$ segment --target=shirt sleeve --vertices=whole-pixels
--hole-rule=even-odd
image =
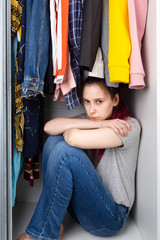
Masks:
[[[131,130],[129,131],[128,132],[127,136],[124,137],[119,134],[119,136],[123,143],[123,147],[119,147],[122,149],[130,149],[131,145],[132,147],[136,144],[139,143],[141,128],[141,127],[137,119],[133,118],[129,118],[127,121],[129,122],[131,126]]]

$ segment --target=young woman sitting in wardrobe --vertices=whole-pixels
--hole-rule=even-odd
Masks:
[[[67,211],[84,229],[92,234],[99,236],[109,236],[118,233],[124,225],[134,201],[135,189],[135,174],[139,144],[140,134],[140,126],[138,122],[135,118],[131,117],[127,109],[122,103],[117,88],[110,88],[106,86],[104,79],[89,77],[85,80],[83,91],[83,101],[86,113],[79,116],[79,118],[56,118],[46,123],[44,131],[50,135],[44,146],[43,155],[43,190],[32,218],[26,230],[17,240],[22,240],[38,239],[36,240],[48,239],[57,240],[63,231],[63,227],[62,222]]]

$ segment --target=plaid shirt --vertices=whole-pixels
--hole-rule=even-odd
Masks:
[[[71,58],[71,66],[76,83],[76,87],[72,89],[69,93],[64,96],[66,103],[67,107],[69,110],[74,108],[77,106],[81,103],[81,77],[79,65],[79,56],[80,50],[81,34],[82,26],[83,14],[84,0],[69,0],[69,47]]]

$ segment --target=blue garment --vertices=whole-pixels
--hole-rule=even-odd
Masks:
[[[13,150],[12,167],[12,208],[15,204],[16,194],[16,189],[17,183],[21,170],[23,164],[22,155],[22,154],[17,152],[15,141],[15,134],[14,121],[12,121],[12,130],[13,138],[12,136]],[[11,56],[12,62],[11,66],[12,68],[12,108],[13,110],[14,100],[14,88],[15,70],[15,49],[17,49],[17,37],[12,37],[11,46],[11,50],[12,58]],[[13,115],[13,111],[12,114],[12,119],[14,118]],[[16,45],[15,47],[13,46]]]
[[[22,0],[22,20],[21,27],[22,25],[21,35],[20,44],[18,52],[18,68],[17,77],[17,81],[23,81],[24,73],[24,69],[25,53],[25,38],[26,22],[26,0]]]
[[[82,23],[83,19],[83,12],[84,0],[69,0],[69,47],[71,59],[71,66],[76,83],[76,87],[72,89],[69,93],[64,96],[66,103],[67,107],[69,110],[74,108],[79,105],[80,105],[81,101],[81,77],[79,63],[80,44],[81,40]]]
[[[33,216],[25,232],[33,238],[38,240],[47,239],[56,240],[58,238],[60,227],[69,204],[77,220],[86,231],[98,236],[107,236],[115,234],[120,231],[124,224],[128,215],[128,208],[122,205],[116,204],[108,191],[104,186],[94,167],[84,151],[78,148],[72,147],[65,142],[63,136],[52,136],[48,138],[45,144],[43,152],[43,190]]]
[[[37,94],[39,95],[28,97],[29,98],[24,98],[23,102],[24,106],[24,116],[25,120],[24,131],[24,139],[23,156],[27,158],[29,157],[33,157],[38,155],[42,152],[43,146],[43,137],[44,117],[44,98],[41,94]]]
[[[17,152],[15,142],[15,130],[13,125],[13,131],[12,129],[13,137],[13,151],[12,168],[12,208],[15,205],[16,193],[17,182],[23,166],[23,163],[22,154]]]
[[[24,81],[22,84],[22,97],[26,97],[29,95],[35,95],[39,93],[43,94],[44,80],[45,75],[48,63],[49,55],[49,45],[50,31],[49,8],[49,1],[47,0],[33,1],[35,0],[26,0],[26,24],[25,59]]]

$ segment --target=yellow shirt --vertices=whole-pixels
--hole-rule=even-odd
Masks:
[[[108,63],[110,79],[111,82],[116,82],[129,83],[129,62],[128,62],[131,51],[131,46],[129,30],[129,26],[128,7],[128,0],[109,0],[109,44]]]

